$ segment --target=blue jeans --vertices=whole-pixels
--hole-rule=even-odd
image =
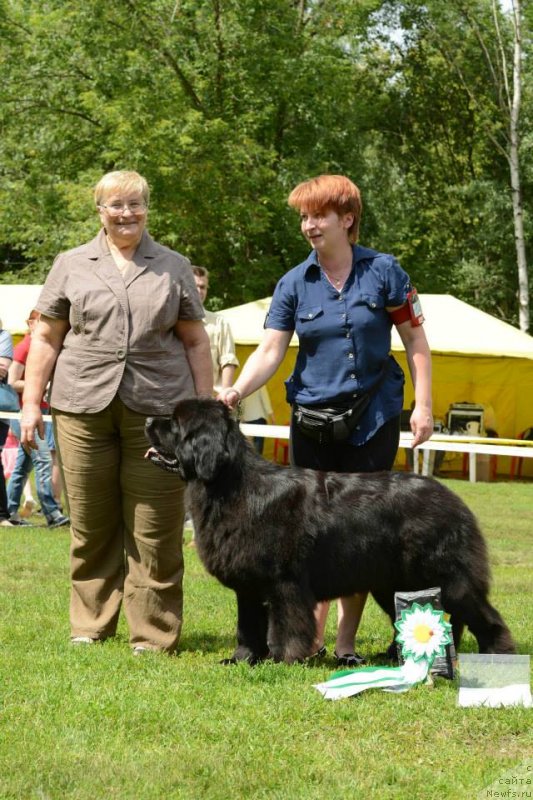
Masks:
[[[52,460],[48,440],[47,426],[51,426],[51,422],[45,422],[45,438],[41,439],[37,434],[36,439],[38,450],[31,449],[29,456],[23,448],[19,445],[15,465],[7,489],[8,509],[10,516],[18,511],[25,482],[30,472],[34,467],[36,489],[41,508],[47,522],[51,522],[61,514],[61,510],[53,495],[52,486]],[[21,432],[19,420],[11,420],[11,427],[15,436],[20,439]]]

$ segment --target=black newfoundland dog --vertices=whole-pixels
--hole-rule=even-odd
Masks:
[[[151,447],[147,455],[155,463],[178,474],[188,485],[188,503],[193,519],[198,552],[207,570],[238,596],[237,648],[231,660],[255,662],[268,657],[289,663],[307,658],[312,650],[315,628],[313,610],[316,602],[368,590],[392,621],[395,617],[394,592],[441,587],[443,608],[450,614],[456,648],[465,623],[476,638],[481,653],[514,653],[513,639],[501,616],[488,602],[489,574],[486,546],[473,515],[459,498],[435,480],[405,473],[341,474],[278,466],[255,454],[224,404],[212,399],[191,399],[178,403],[173,417],[155,417],[147,420],[146,431]]]

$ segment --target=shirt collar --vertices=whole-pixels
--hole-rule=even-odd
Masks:
[[[109,255],[110,253],[109,248],[104,229],[102,228],[94,239],[87,244],[87,255],[89,259],[97,261]],[[155,242],[145,229],[143,233],[135,254],[137,256],[148,259],[156,257],[157,253],[157,248]]]
[[[352,245],[353,260],[356,265],[360,262],[376,256],[378,251],[358,245]],[[306,276],[313,271],[319,270],[318,256],[316,251],[312,250],[308,257],[303,263],[304,269]]]

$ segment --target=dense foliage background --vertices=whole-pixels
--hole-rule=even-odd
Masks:
[[[388,0],[92,0],[88,4],[61,0],[0,0],[0,279],[4,282],[41,282],[57,252],[90,238],[97,230],[91,188],[106,170],[131,167],[146,175],[154,192],[149,225],[154,237],[212,270],[211,304],[222,308],[270,294],[279,276],[304,257],[308,249],[285,199],[295,183],[325,171],[346,173],[361,186],[365,205],[361,243],[397,254],[421,292],[449,292],[517,325],[517,269],[508,160],[508,122],[504,94],[506,79],[512,83],[513,19],[492,0]],[[531,31],[533,16],[530,0],[522,0],[522,96],[520,160],[526,239],[531,229],[533,169]],[[496,32],[504,43],[503,59]]]

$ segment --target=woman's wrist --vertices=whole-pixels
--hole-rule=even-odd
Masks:
[[[230,407],[235,408],[242,399],[241,392],[237,389],[233,387],[228,387],[221,390],[219,394],[217,395],[217,399],[221,401]],[[230,396],[234,395],[234,397]]]

